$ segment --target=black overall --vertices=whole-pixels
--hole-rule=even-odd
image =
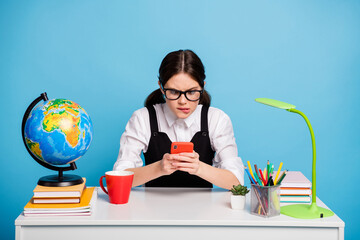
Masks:
[[[159,132],[157,119],[155,110],[153,106],[147,108],[149,112],[151,132],[151,135],[147,151],[144,155],[146,165],[156,162],[162,159],[165,153],[170,153],[171,143],[172,143],[166,133]],[[148,182],[144,185],[147,187],[183,187],[206,188],[212,188],[213,186],[211,183],[197,176],[181,171],[176,171],[169,175],[163,176]],[[208,107],[203,105],[201,113],[201,130],[194,135],[191,141],[194,145],[194,151],[198,153],[200,161],[201,161],[212,166],[212,162],[215,152],[212,150],[209,136],[207,116],[208,116]]]

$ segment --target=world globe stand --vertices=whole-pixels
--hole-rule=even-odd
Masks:
[[[48,98],[46,92],[44,92],[30,104],[26,111],[23,117],[22,124],[22,137],[25,147],[32,158],[41,165],[51,170],[58,171],[58,175],[53,175],[45,176],[40,178],[37,184],[42,186],[55,187],[59,187],[70,186],[79,184],[83,183],[83,178],[77,175],[67,174],[63,174],[64,171],[74,170],[77,169],[75,162],[70,163],[70,166],[64,167],[60,167],[49,164],[43,161],[36,156],[32,152],[29,148],[26,142],[24,131],[26,122],[32,110],[41,100],[48,101]]]
[[[54,187],[68,186],[75,185],[83,183],[83,179],[80,176],[71,174],[63,174],[64,169],[70,170],[74,170],[77,169],[76,165],[73,161],[73,163],[70,163],[70,169],[64,168],[60,170],[58,170],[58,175],[50,175],[39,178],[38,185]]]

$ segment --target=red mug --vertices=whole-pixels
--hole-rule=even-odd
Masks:
[[[100,178],[99,182],[102,189],[109,197],[110,203],[115,204],[125,204],[128,202],[131,190],[134,174],[133,172],[129,171],[109,171],[105,173],[105,175]],[[107,190],[104,188],[103,183],[103,179],[105,176],[106,182]]]

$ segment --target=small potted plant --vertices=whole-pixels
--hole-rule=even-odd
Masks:
[[[245,208],[245,204],[246,200],[245,195],[250,191],[247,187],[240,184],[236,186],[234,184],[232,188],[230,190],[232,194],[231,197],[231,205],[232,209],[235,209],[240,210]]]

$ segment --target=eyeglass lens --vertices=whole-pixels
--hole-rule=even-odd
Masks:
[[[201,95],[201,91],[197,90],[193,90],[182,92],[177,90],[169,89],[165,91],[166,98],[167,98],[170,100],[175,100],[179,98],[180,98],[181,94],[184,94],[187,99],[191,101],[195,101],[199,100]]]

